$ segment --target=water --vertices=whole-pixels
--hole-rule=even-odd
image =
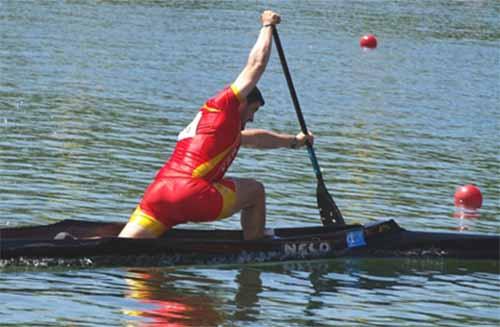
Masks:
[[[498,290],[500,283],[497,277],[495,265],[490,262],[465,262],[426,260],[365,260],[294,262],[281,264],[214,267],[184,267],[173,269],[100,269],[71,271],[65,270],[7,273],[0,275],[3,303],[2,315],[13,325],[101,325],[104,320],[107,326],[156,326],[160,325],[191,326],[239,325],[244,326],[330,326],[334,325],[357,326],[362,325],[385,326],[459,326],[475,324],[485,326],[498,324]]]
[[[0,226],[50,223],[66,218],[125,222],[143,191],[172,149],[177,134],[192,118],[203,101],[237,76],[258,33],[258,12],[271,7],[284,16],[279,31],[307,124],[317,137],[315,146],[327,185],[348,221],[366,222],[381,218],[394,218],[407,229],[448,230],[499,233],[499,86],[500,4],[495,1],[456,2],[452,1],[407,2],[381,1],[247,2],[243,4],[223,1],[65,1],[50,2],[0,1]],[[289,326],[294,325],[494,326],[500,324],[498,262],[392,260],[333,260],[329,261],[262,265],[146,269],[111,268],[36,270],[4,269],[0,276],[0,320],[3,325],[150,325],[166,321],[183,325]],[[318,225],[314,175],[305,151],[242,149],[230,172],[232,176],[255,177],[265,183],[268,197],[268,227]],[[294,134],[299,129],[275,51],[260,85],[267,104],[256,116],[255,126]],[[485,201],[477,219],[455,219],[452,198],[456,186],[473,182],[482,189]],[[362,51],[358,44],[359,36],[374,32],[380,42],[376,51]],[[238,217],[207,225],[189,226],[199,228],[239,228]]]

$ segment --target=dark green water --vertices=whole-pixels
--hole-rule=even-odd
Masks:
[[[144,190],[171,151],[179,131],[189,123],[204,100],[237,77],[258,34],[258,13],[270,7],[283,15],[280,33],[308,126],[316,134],[316,149],[326,182],[348,221],[364,222],[391,217],[408,229],[468,231],[499,234],[500,187],[499,116],[500,4],[495,1],[372,1],[291,1],[287,2],[161,1],[1,1],[0,10],[0,225],[44,224],[67,218],[110,221],[127,219]],[[381,326],[494,326],[500,324],[498,262],[485,262],[409,260],[338,260],[266,265],[148,269],[33,270],[5,269],[0,274],[0,325],[142,326],[155,323],[203,326],[291,326],[370,325]],[[265,183],[268,197],[268,227],[316,225],[319,221],[314,195],[315,179],[306,152],[285,150],[259,151],[242,149],[230,172],[233,176],[257,178]],[[266,107],[257,114],[254,126],[296,134],[298,126],[275,52],[260,85],[266,98]],[[454,219],[453,194],[458,184],[475,183],[482,189],[485,201],[477,219]],[[376,33],[380,46],[374,51],[362,51],[357,42],[364,33]],[[239,228],[238,216],[199,228]]]

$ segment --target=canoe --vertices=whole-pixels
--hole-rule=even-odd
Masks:
[[[274,237],[248,241],[244,240],[240,230],[205,230],[173,229],[167,232],[163,237],[155,239],[129,239],[116,237],[124,225],[124,223],[65,220],[54,224],[39,226],[7,228],[0,229],[0,258],[3,264],[26,264],[43,260],[65,264],[90,265],[165,266],[195,264],[214,264],[301,260],[343,257],[383,257],[450,258],[499,260],[500,235],[441,232],[409,231],[402,228],[393,220],[379,221],[364,225],[355,224],[340,226],[327,226],[292,228],[274,228]],[[65,239],[56,239],[62,235],[66,235]]]

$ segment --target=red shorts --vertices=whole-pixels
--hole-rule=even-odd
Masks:
[[[162,234],[167,230],[178,224],[189,222],[206,222],[224,218],[231,215],[236,199],[236,189],[235,182],[230,179],[223,179],[217,182],[212,183],[200,178],[161,178],[153,182],[146,190],[144,196],[139,205],[131,217],[130,220],[149,230],[152,234],[158,236]]]

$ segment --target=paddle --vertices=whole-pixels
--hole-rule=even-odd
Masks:
[[[340,225],[344,225],[345,223],[341,213],[325,186],[323,178],[313,146],[307,141],[307,148],[310,159],[312,163],[317,180],[317,187],[316,191],[318,207],[320,211],[320,215],[323,225],[331,225],[335,224]],[[307,135],[308,131],[299,103],[286,60],[276,26],[272,26],[273,37],[276,45],[279,56],[291,96],[298,119],[303,133]]]

